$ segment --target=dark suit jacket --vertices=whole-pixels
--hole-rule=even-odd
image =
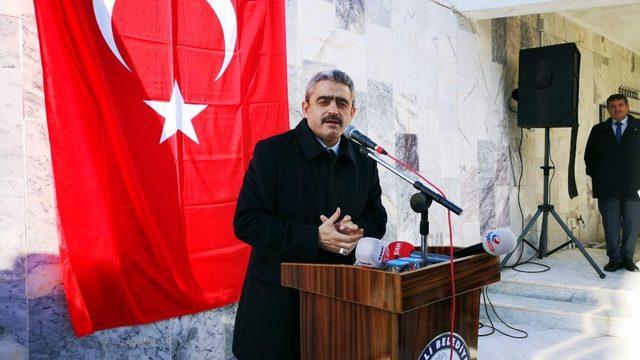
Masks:
[[[594,125],[588,139],[585,151],[586,172],[592,179],[594,197],[608,197],[639,200],[637,193],[640,188],[640,122],[629,114],[627,126],[622,136],[620,145],[616,142],[611,118],[604,122]]]
[[[303,119],[295,129],[257,143],[239,195],[234,222],[236,237],[253,246],[244,285],[237,313],[234,335],[234,353],[239,359],[262,358],[295,358],[299,356],[297,338],[298,326],[298,292],[280,287],[280,266],[281,262],[354,263],[354,252],[349,257],[327,252],[318,248],[319,236],[320,214],[331,216],[336,206],[327,203],[329,165],[332,160]],[[335,166],[335,180],[338,204],[341,209],[341,216],[349,214],[368,236],[380,238],[384,235],[387,217],[381,202],[381,191],[377,169],[375,162],[358,152],[348,139],[342,137]]]

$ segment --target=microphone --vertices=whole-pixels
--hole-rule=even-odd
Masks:
[[[389,259],[396,259],[401,258],[410,257],[415,248],[411,243],[403,241],[395,241],[388,244],[389,252]]]
[[[383,244],[382,240],[369,237],[363,237],[357,243],[355,251],[355,261],[354,265],[375,268],[382,268],[389,259],[389,248]]]
[[[354,125],[348,125],[345,129],[344,134],[347,138],[358,143],[363,146],[372,149],[378,153],[384,155],[388,154],[386,150],[380,146],[379,147],[376,143],[356,129]]]
[[[509,229],[501,228],[488,232],[481,243],[477,244],[458,250],[454,252],[454,258],[459,258],[478,254],[487,253],[494,256],[500,256],[513,251],[517,244],[515,235]]]

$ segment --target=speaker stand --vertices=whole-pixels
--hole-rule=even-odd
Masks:
[[[545,134],[544,166],[541,166],[544,175],[543,200],[543,204],[538,205],[538,209],[517,240],[516,249],[523,242],[537,252],[540,259],[550,255],[570,244],[573,242],[601,278],[607,277],[587,252],[581,242],[573,235],[571,231],[554,209],[554,206],[549,203],[549,185],[550,187],[549,177],[550,171],[553,167],[549,165],[550,155],[550,128],[546,126]],[[552,215],[564,231],[570,240],[548,252],[548,217],[550,213]],[[542,213],[542,224],[538,248],[525,239],[525,237]],[[501,269],[504,268],[508,261],[515,251],[515,250],[506,255],[501,264]]]

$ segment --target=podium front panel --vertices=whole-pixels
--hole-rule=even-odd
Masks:
[[[300,319],[301,353],[302,359],[398,359],[398,315],[392,312],[320,295],[308,293],[301,293],[300,302]]]

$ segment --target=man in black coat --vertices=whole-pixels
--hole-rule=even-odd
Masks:
[[[234,222],[236,236],[253,247],[237,312],[233,340],[233,354],[240,359],[296,359],[300,357],[299,340],[299,296],[298,291],[280,286],[280,263],[285,262],[301,262],[353,264],[355,243],[363,236],[380,238],[384,235],[387,217],[381,202],[381,191],[376,163],[360,153],[342,134],[355,113],[353,83],[347,74],[338,70],[320,72],[309,80],[302,107],[305,118],[292,130],[257,143],[239,195]]]
[[[613,94],[607,100],[607,107],[610,117],[607,121],[595,125],[592,129],[587,142],[585,153],[586,173],[592,178],[593,196],[598,199],[598,206],[602,216],[608,257],[609,261],[604,268],[607,272],[623,268],[629,271],[637,272],[638,268],[634,263],[633,258],[640,225],[640,199],[638,195],[640,188],[640,125],[638,120],[628,114],[629,106],[626,96],[619,94]]]

